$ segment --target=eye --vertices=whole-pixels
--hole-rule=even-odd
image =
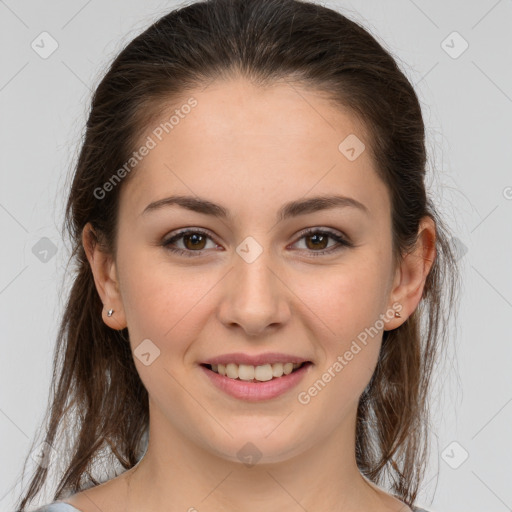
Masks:
[[[213,240],[206,232],[198,229],[193,230],[189,229],[180,232],[162,243],[165,248],[170,251],[177,254],[187,256],[199,256],[205,248],[205,244],[207,239]],[[173,246],[176,242],[182,240],[185,247],[185,249],[177,248]]]
[[[308,256],[312,256],[315,257],[331,253],[334,253],[346,247],[352,247],[355,245],[339,234],[330,231],[317,228],[312,228],[302,232],[299,242],[304,239],[306,242],[306,248],[311,249]],[[336,243],[330,246],[327,245],[329,239],[334,240]]]
[[[305,240],[306,244],[306,251],[310,253],[309,256],[315,257],[336,252],[346,247],[354,247],[354,244],[340,234],[327,230],[316,228],[311,228],[301,233],[302,234],[298,241]],[[217,245],[208,233],[199,229],[187,229],[176,234],[161,244],[165,249],[177,254],[191,257],[200,256],[206,248],[207,241],[210,240],[214,243],[214,249]],[[185,248],[180,248],[175,246],[177,242],[182,242]],[[329,238],[337,242],[329,247],[328,242]]]

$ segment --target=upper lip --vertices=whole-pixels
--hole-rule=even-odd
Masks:
[[[242,364],[256,366],[275,363],[299,363],[308,362],[308,360],[299,356],[281,353],[267,353],[255,355],[251,355],[242,353],[232,353],[218,356],[208,359],[201,364],[206,364],[213,365],[234,363],[239,365]]]

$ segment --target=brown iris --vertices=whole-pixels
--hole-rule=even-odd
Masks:
[[[187,249],[195,249],[202,250],[205,246],[200,244],[205,243],[207,237],[201,234],[193,233],[194,234],[183,235],[183,240],[184,244]],[[192,242],[189,247],[188,242]]]
[[[311,235],[305,236],[306,241],[314,238],[315,240],[321,239],[321,242],[327,242],[329,236],[318,234],[313,234],[315,235]],[[314,244],[311,248],[309,243],[307,241],[306,244],[310,249],[324,249],[328,246],[327,245],[323,246],[325,245],[319,246],[318,244]]]

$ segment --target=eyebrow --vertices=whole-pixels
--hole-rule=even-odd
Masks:
[[[336,208],[352,207],[361,211],[368,215],[370,214],[369,209],[362,203],[350,197],[335,195],[323,195],[306,199],[301,199],[292,201],[285,204],[280,208],[277,214],[276,221],[279,222],[295,217],[320,211]],[[208,200],[195,196],[174,195],[169,197],[161,199],[151,203],[142,211],[141,215],[162,209],[162,208],[176,205],[191,211],[223,219],[232,219],[233,215],[225,208]]]

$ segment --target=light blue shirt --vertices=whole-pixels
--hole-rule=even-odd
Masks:
[[[34,512],[81,512],[70,504],[63,502],[54,502],[44,506],[35,510]]]

